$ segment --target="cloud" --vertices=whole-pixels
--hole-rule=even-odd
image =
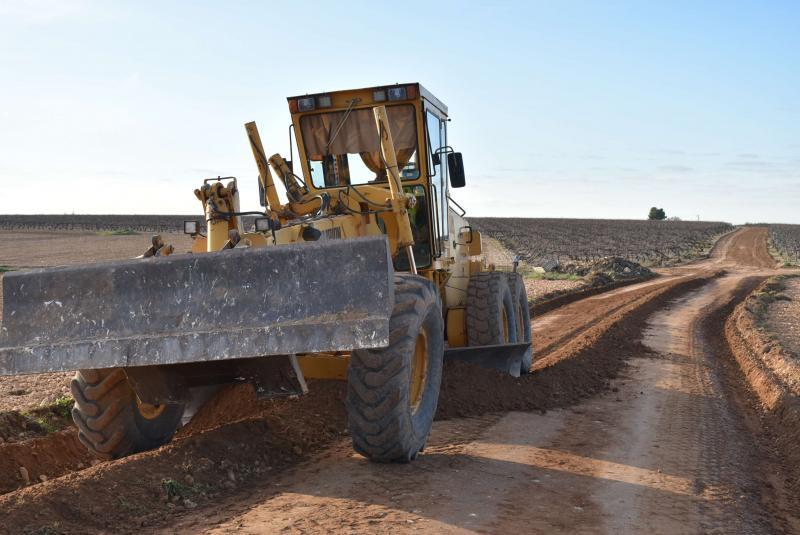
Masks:
[[[649,151],[652,153],[662,155],[675,156],[698,157],[715,157],[720,156],[720,152],[695,152],[683,150],[673,149],[660,149]]]
[[[780,167],[780,163],[758,160],[746,160],[742,161],[727,162],[725,166],[733,168],[743,169],[758,170],[772,169]]]
[[[738,158],[743,159],[758,159],[759,155],[755,153],[740,153],[739,155],[738,153]]]
[[[691,167],[682,165],[663,165],[658,167],[660,168],[658,169],[669,172],[684,173],[695,171],[695,169]]]
[[[658,149],[660,150],[655,150],[654,152],[659,154],[676,155],[685,155],[688,153],[687,152],[683,150],[669,149]]]

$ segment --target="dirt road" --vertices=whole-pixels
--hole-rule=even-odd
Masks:
[[[627,305],[678,279],[724,268],[728,272],[665,306],[640,325],[639,339],[618,348],[631,356],[628,366],[607,393],[568,408],[541,413],[521,412],[437,422],[430,446],[417,462],[409,465],[372,465],[353,453],[345,440],[277,480],[255,488],[245,500],[240,496],[176,523],[171,529],[185,534],[205,530],[211,533],[407,533],[642,533],[760,533],[797,529],[796,519],[776,505],[775,490],[759,476],[759,469],[776,469],[753,438],[735,382],[721,361],[719,316],[765,276],[759,269],[773,267],[761,229],[746,229],[722,240],[709,261],[665,273],[664,278],[591,298],[537,318],[535,324],[547,360]]]
[[[533,374],[519,379],[452,366],[447,371],[433,434],[423,455],[409,465],[374,465],[353,453],[348,439],[333,429],[344,428],[339,386],[312,392],[305,407],[258,405],[246,395],[232,394],[198,418],[197,428],[163,449],[90,468],[0,497],[0,509],[11,528],[49,526],[70,532],[243,533],[737,533],[800,532],[796,497],[783,488],[780,475],[798,468],[783,466],[760,435],[762,430],[747,393],[731,366],[721,328],[732,307],[771,272],[774,262],[767,252],[765,229],[747,228],[721,238],[707,261],[661,271],[662,277],[571,303],[534,319],[536,361]],[[203,479],[204,492],[176,505],[159,497],[164,477],[200,479],[197,464],[208,464],[221,480]],[[214,427],[214,415],[236,412],[253,419],[202,433],[198,430]],[[302,454],[292,440],[326,423],[332,429],[325,439],[304,437]]]

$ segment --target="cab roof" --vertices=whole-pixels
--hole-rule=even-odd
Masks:
[[[382,85],[362,88],[333,91],[326,91],[315,93],[308,93],[304,95],[289,96],[286,100],[290,102],[297,99],[307,97],[315,97],[329,95],[332,97],[344,95],[349,93],[364,92],[372,92],[389,89],[395,87],[413,87],[416,91],[417,96],[426,101],[431,105],[435,107],[445,115],[448,115],[448,110],[446,105],[438,99],[429,91],[419,83],[406,83],[400,84]],[[413,98],[409,96],[409,101]]]

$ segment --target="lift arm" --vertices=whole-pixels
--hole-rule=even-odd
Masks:
[[[264,150],[257,127],[255,122],[248,122],[245,126],[250,144],[259,172],[259,179],[265,192],[265,200],[269,211],[273,212],[275,216],[282,211],[282,206],[280,202],[267,159]]]
[[[401,177],[398,167],[394,145],[385,106],[376,106],[373,110],[378,131],[380,135],[381,149],[384,163],[387,168],[387,175],[391,195],[390,199],[392,211],[394,215],[398,229],[397,244],[398,248],[405,248],[408,255],[412,273],[416,273],[416,265],[412,248],[414,241],[407,208],[411,200],[403,193]]]

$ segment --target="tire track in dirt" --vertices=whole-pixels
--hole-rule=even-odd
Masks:
[[[323,383],[312,384],[311,393],[297,402],[281,401],[258,403],[249,388],[244,385],[218,397],[206,406],[177,440],[157,450],[106,463],[0,497],[0,510],[15,520],[7,526],[54,526],[68,533],[101,532],[111,526],[131,526],[116,529],[122,532],[137,532],[146,526],[162,524],[185,510],[184,502],[170,503],[164,499],[161,480],[190,481],[203,489],[186,497],[205,508],[223,500],[225,515],[237,504],[244,503],[257,489],[272,490],[272,484],[258,481],[268,475],[270,480],[341,437],[345,424],[343,383]],[[458,363],[450,363],[446,372],[437,420],[465,415],[472,416],[516,409],[541,410],[573,404],[605,388],[609,379],[618,373],[625,362],[613,348],[623,345],[632,333],[609,335],[609,344],[592,349],[591,344],[575,345],[584,351],[576,357],[528,376],[518,378]],[[444,428],[454,430],[439,441],[448,444],[453,438],[471,441],[481,428],[467,425],[465,431],[460,419]],[[703,284],[704,280],[687,281],[664,292],[664,300]],[[349,440],[345,439],[338,447],[349,458],[353,456]],[[643,300],[639,305],[655,311],[660,305],[659,301]],[[232,414],[247,419],[218,428],[219,423],[230,419]],[[373,470],[396,468],[365,463]],[[606,329],[616,324],[620,317],[610,319]],[[435,450],[429,445],[423,458]],[[142,473],[154,474],[143,479]],[[245,487],[244,495],[236,490]],[[98,519],[97,511],[105,514]]]
[[[437,421],[429,447],[416,463],[402,467],[369,464],[350,452],[348,441],[343,438],[342,384],[315,385],[310,396],[301,402],[256,403],[248,391],[239,389],[213,402],[197,420],[193,433],[161,449],[111,463],[106,463],[65,477],[0,497],[0,511],[12,520],[7,529],[58,525],[65,532],[101,532],[110,528],[137,533],[143,525],[160,532],[168,525],[187,532],[197,532],[218,521],[233,529],[249,515],[267,511],[279,517],[302,519],[304,530],[320,532],[352,529],[353,521],[367,531],[386,532],[391,526],[420,527],[413,515],[435,523],[437,529],[467,528],[455,518],[463,490],[482,477],[490,481],[527,480],[530,461],[504,461],[501,453],[489,454],[475,440],[484,435],[491,444],[513,415],[474,416],[495,411],[548,409],[569,406],[603,389],[631,357],[644,316],[659,309],[665,302],[701,285],[724,264],[736,265],[730,251],[744,258],[748,255],[731,247],[750,228],[722,239],[710,261],[667,271],[672,278],[631,286],[608,298],[579,301],[538,319],[548,332],[534,343],[547,343],[548,337],[566,342],[552,345],[550,354],[539,362],[534,374],[519,380],[451,365],[447,371],[439,419],[473,414],[471,418]],[[322,473],[327,457],[356,471],[336,474],[341,478],[351,478],[363,500],[354,500],[344,491],[334,506],[324,501],[332,496],[320,495],[320,503],[302,505],[314,490],[303,487],[310,494],[286,492],[309,478],[297,474]],[[412,506],[422,495],[381,498],[380,489],[391,490],[408,477],[410,494],[427,480],[445,484],[438,490],[453,495],[435,513],[417,514]],[[503,508],[527,507],[527,497],[512,493],[497,502],[495,511],[469,525],[493,530],[503,518]],[[187,474],[201,491],[175,503],[166,501],[159,479],[170,478],[185,482]],[[546,459],[541,451],[519,450],[522,459]],[[543,514],[542,519],[567,525],[572,517]],[[535,419],[534,428],[559,410],[542,415],[528,413],[524,416]],[[247,420],[214,429],[233,415]],[[577,489],[586,476],[570,476]],[[371,515],[366,522],[355,514],[366,510]],[[359,480],[365,470],[378,480]],[[579,333],[574,327],[573,318],[585,325]],[[269,504],[274,496],[282,497],[273,510]],[[199,503],[203,513],[185,510]],[[425,496],[425,508],[438,497]],[[255,532],[271,524],[254,525]],[[297,464],[312,455],[310,463]]]
[[[540,508],[530,509],[529,497],[537,494],[537,489],[528,487],[533,480],[540,482],[557,476],[564,459],[550,457],[550,461],[542,461],[547,452],[530,446],[531,434],[555,432],[562,427],[551,420],[563,410],[554,410],[544,414],[495,412],[489,419],[472,417],[436,422],[430,445],[414,464],[406,465],[375,465],[352,453],[348,441],[341,441],[337,446],[276,481],[272,488],[259,487],[248,496],[235,496],[215,508],[179,522],[170,528],[180,533],[192,533],[208,527],[210,533],[240,532],[245,533],[283,532],[296,533],[364,532],[369,533],[457,533],[479,531],[499,533],[530,532],[533,525],[547,526],[550,533],[556,515],[540,515]],[[628,356],[627,343],[641,332],[646,317],[677,296],[707,283],[710,279],[699,279],[678,285],[641,305],[637,314],[629,314],[607,329],[603,335],[571,360],[533,377],[547,377],[539,385],[550,402],[538,406],[545,408],[559,406],[552,396],[562,385],[568,390],[569,381],[582,382],[581,369],[600,375],[599,384],[606,385],[609,366],[616,375]],[[525,396],[502,393],[514,391],[511,381],[504,383],[506,376],[497,376],[498,384],[488,392],[471,389],[470,374],[463,377],[473,395],[485,399],[492,393],[496,409],[506,411],[515,405],[530,411],[534,404],[519,399],[538,394],[536,389],[525,390]],[[588,475],[569,475],[569,486],[582,488]],[[558,499],[574,494],[574,490],[566,488]],[[504,524],[506,517],[517,519],[509,525]],[[557,505],[549,499],[546,506],[552,509]],[[443,402],[448,403],[451,396],[443,395]],[[569,517],[575,514],[570,504]],[[574,405],[572,400],[560,406]]]
[[[557,356],[553,357],[554,353],[568,351],[573,341],[582,339],[582,335],[590,330],[597,331],[593,328],[604,323],[608,325],[632,309],[668,288],[672,287],[680,280],[687,277],[669,277],[664,280],[651,281],[594,296],[561,308],[557,312],[540,319],[533,318],[533,330],[544,333],[537,337],[537,356],[538,366],[542,366],[553,360],[558,360]],[[552,328],[555,321],[560,321],[562,325],[561,329]],[[546,325],[550,329],[542,329]]]
[[[422,461],[434,463],[422,475],[412,467],[393,468],[384,483],[390,498],[380,498],[380,483],[359,478],[365,471],[378,478],[387,474],[349,453],[344,443],[339,455],[307,465],[309,471],[291,475],[282,491],[256,498],[257,505],[247,504],[244,513],[206,517],[204,522],[224,523],[210,532],[257,532],[261,530],[316,533],[352,530],[368,532],[531,532],[554,533],[595,532],[639,532],[645,528],[659,532],[715,532],[764,533],[775,527],[765,505],[762,483],[740,469],[762,464],[723,388],[712,361],[698,321],[710,312],[744,296],[752,286],[738,287],[747,276],[735,273],[698,290],[682,301],[689,307],[662,313],[677,321],[655,359],[630,339],[643,331],[643,318],[664,306],[659,297],[618,321],[586,349],[599,356],[615,351],[630,352],[634,364],[614,393],[567,410],[538,415],[529,413],[509,413],[468,443],[442,452],[432,447]],[[618,504],[620,490],[629,500],[628,506]],[[629,423],[627,432],[619,419]]]

